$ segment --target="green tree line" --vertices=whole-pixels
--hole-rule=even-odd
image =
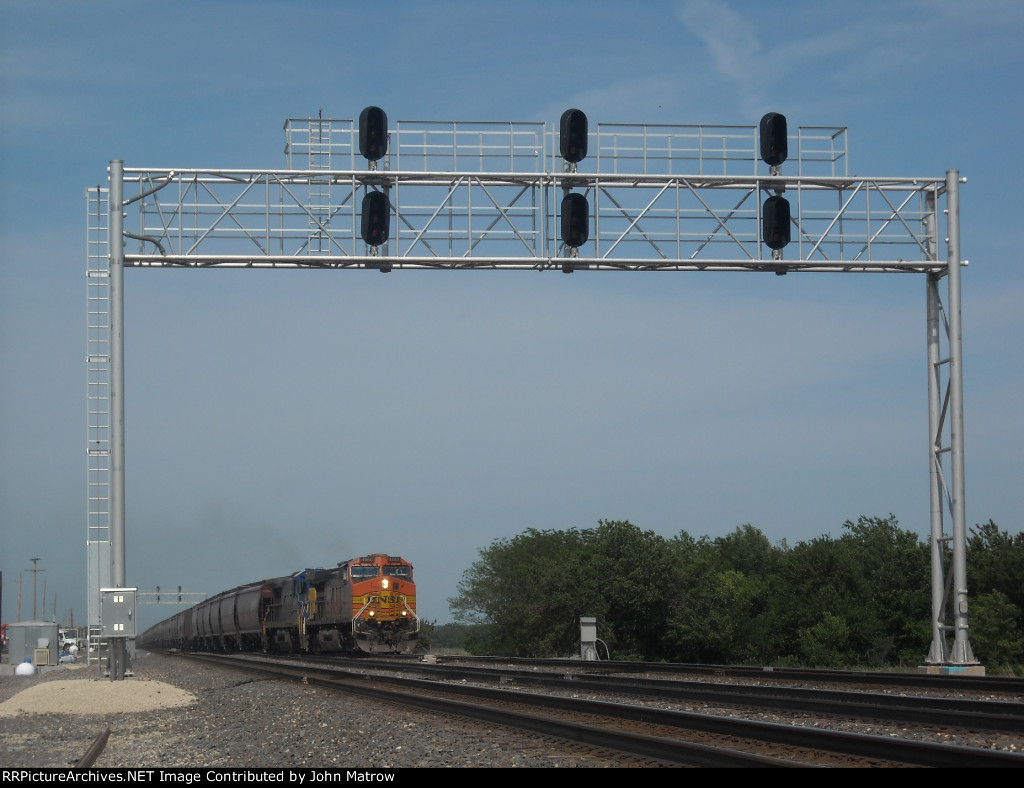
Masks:
[[[794,545],[772,544],[759,529],[746,524],[724,537],[696,539],[684,531],[669,539],[625,521],[600,521],[595,529],[528,530],[480,549],[479,559],[465,571],[450,605],[455,620],[466,627],[464,645],[471,653],[519,656],[561,656],[579,653],[580,617],[595,616],[600,637],[613,659],[707,663],[879,668],[922,664],[931,642],[930,547],[891,516],[847,521],[839,538],[824,536]],[[990,522],[972,528],[967,546],[971,643],[976,657],[993,670],[1012,670],[1024,661],[1024,532],[1013,536]]]

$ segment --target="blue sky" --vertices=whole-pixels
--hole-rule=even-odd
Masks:
[[[416,565],[422,616],[444,622],[460,576],[489,542],[533,528],[593,527],[599,519],[625,519],[664,535],[722,536],[746,522],[789,544],[840,531],[848,518],[892,515],[924,538],[928,530],[928,449],[924,279],[918,276],[464,272],[284,272],[127,270],[126,275],[127,582],[210,592],[371,551],[398,552]],[[1024,91],[1024,5],[1019,2],[516,2],[0,2],[0,13],[0,558],[3,621],[16,620],[18,575],[40,556],[37,592],[62,620],[86,615],[85,188],[104,183],[109,159],[134,167],[284,167],[284,120],[297,117],[356,118],[364,105],[379,104],[392,120],[547,121],[574,105],[595,122],[753,124],[767,111],[781,111],[795,125],[847,126],[853,174],[938,177],[955,168],[968,180],[961,190],[964,337],[967,525],[991,520],[1014,533],[1022,529],[1024,458],[1024,275],[1018,238]],[[23,573],[22,619],[31,617],[32,575]],[[148,624],[170,609],[142,611]]]

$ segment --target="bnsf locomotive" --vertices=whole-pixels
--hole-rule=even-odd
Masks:
[[[138,638],[138,647],[241,651],[410,653],[416,648],[419,629],[412,564],[404,559],[384,554],[373,554],[339,563],[336,568],[306,569],[291,576],[266,580],[226,591],[151,627]]]

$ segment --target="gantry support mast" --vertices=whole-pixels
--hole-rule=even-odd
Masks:
[[[133,168],[112,160],[109,187],[87,189],[88,241],[89,524],[88,529],[90,632],[97,624],[99,587],[124,584],[123,268],[300,268],[402,270],[723,271],[787,274],[800,272],[918,274],[926,279],[933,640],[925,663],[942,666],[976,665],[968,638],[959,225],[959,173],[953,169],[940,177],[850,177],[845,127],[801,127],[788,138],[792,154],[783,165],[769,167],[760,159],[758,126],[599,124],[587,137],[590,154],[571,164],[561,156],[559,128],[542,123],[399,121],[387,130],[386,152],[373,162],[362,156],[358,123],[319,117],[286,121],[285,169]],[[764,204],[770,195],[784,196],[792,207],[791,242],[775,252],[765,246]],[[568,194],[584,195],[589,213],[588,239],[578,247],[567,245],[559,232],[561,200]],[[386,195],[387,229],[383,242],[367,243],[363,208],[368,194]],[[946,215],[946,256],[940,255],[939,215]],[[952,536],[945,535],[944,512],[952,520]],[[944,310],[940,284],[948,283]]]

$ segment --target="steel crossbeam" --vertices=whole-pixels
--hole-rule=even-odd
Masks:
[[[737,270],[942,273],[947,261],[929,256],[925,205],[945,190],[945,178],[759,177],[535,173],[453,173],[337,171],[148,171],[125,169],[125,186],[147,195],[132,202],[124,224],[135,248],[126,248],[126,267],[382,268],[555,268],[568,255],[557,234],[559,198],[569,189],[587,195],[592,207],[592,241],[573,259],[576,270]],[[760,205],[764,196],[782,192],[795,203],[793,242],[778,259],[762,243]],[[359,238],[359,196],[371,190],[388,192],[392,209],[392,234],[384,248],[373,250]],[[321,180],[332,186],[332,201],[314,212],[307,199],[310,187]]]

